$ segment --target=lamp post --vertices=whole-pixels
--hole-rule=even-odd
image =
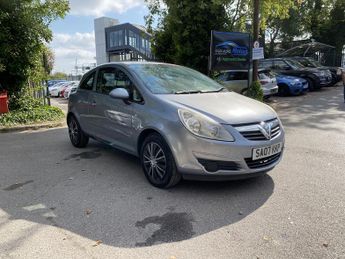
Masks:
[[[253,42],[258,41],[259,37],[259,0],[253,0],[254,4],[253,21]],[[253,82],[257,81],[258,79],[258,60],[253,60]]]

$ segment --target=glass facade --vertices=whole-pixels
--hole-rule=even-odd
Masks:
[[[150,35],[143,31],[138,31],[138,29],[133,26],[129,24],[114,30],[110,30],[107,34],[107,45],[108,51],[114,53],[118,53],[117,55],[121,55],[120,53],[124,53],[137,52],[132,55],[131,53],[131,58],[138,59],[140,55],[142,58],[146,55],[146,59],[153,59],[151,52]],[[121,59],[127,59],[127,54],[123,57],[117,57]]]
[[[123,30],[118,30],[120,31],[113,31],[109,33],[109,47],[118,47],[123,45]]]

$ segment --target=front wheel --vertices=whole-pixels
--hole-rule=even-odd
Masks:
[[[142,145],[140,155],[141,162],[143,170],[148,181],[154,186],[160,188],[168,188],[173,186],[177,184],[181,179],[181,175],[177,171],[174,158],[171,151],[169,147],[163,138],[158,134],[152,134],[147,137]]]
[[[70,140],[73,146],[80,148],[86,147],[88,143],[89,139],[89,138],[82,130],[77,120],[74,116],[70,116],[68,120],[68,128]]]

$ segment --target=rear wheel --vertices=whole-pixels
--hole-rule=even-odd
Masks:
[[[68,127],[69,135],[72,145],[76,147],[81,148],[86,147],[89,141],[89,137],[83,132],[80,126],[80,125],[74,116],[73,115],[68,117]]]
[[[309,78],[306,78],[306,79],[308,83],[308,88],[310,91],[314,91],[315,90],[315,86],[314,81]]]
[[[168,188],[173,186],[177,184],[181,179],[181,175],[177,171],[175,161],[173,157],[172,153],[169,147],[166,143],[164,139],[158,134],[155,133],[148,136],[144,141],[141,148],[140,157],[143,170],[148,181],[154,186],[160,188]]]
[[[280,96],[286,96],[290,94],[290,90],[288,86],[285,84],[282,84],[278,85],[279,89],[278,87],[278,92]]]

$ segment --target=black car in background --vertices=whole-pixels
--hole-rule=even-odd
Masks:
[[[323,86],[327,86],[331,84],[332,80],[331,73],[324,70],[320,70],[316,68],[307,68],[297,61],[293,59],[289,58],[273,58],[269,59],[259,60],[259,67],[262,68],[269,69],[279,74],[288,75],[299,77],[303,78],[307,80],[309,86],[309,90],[313,91],[314,90],[322,88]]]
[[[328,66],[324,66],[314,59],[310,57],[293,57],[294,60],[296,60],[306,67],[312,68],[316,68],[320,70],[328,70],[331,72],[332,76],[332,84],[334,84],[342,80],[342,68],[338,67]]]

